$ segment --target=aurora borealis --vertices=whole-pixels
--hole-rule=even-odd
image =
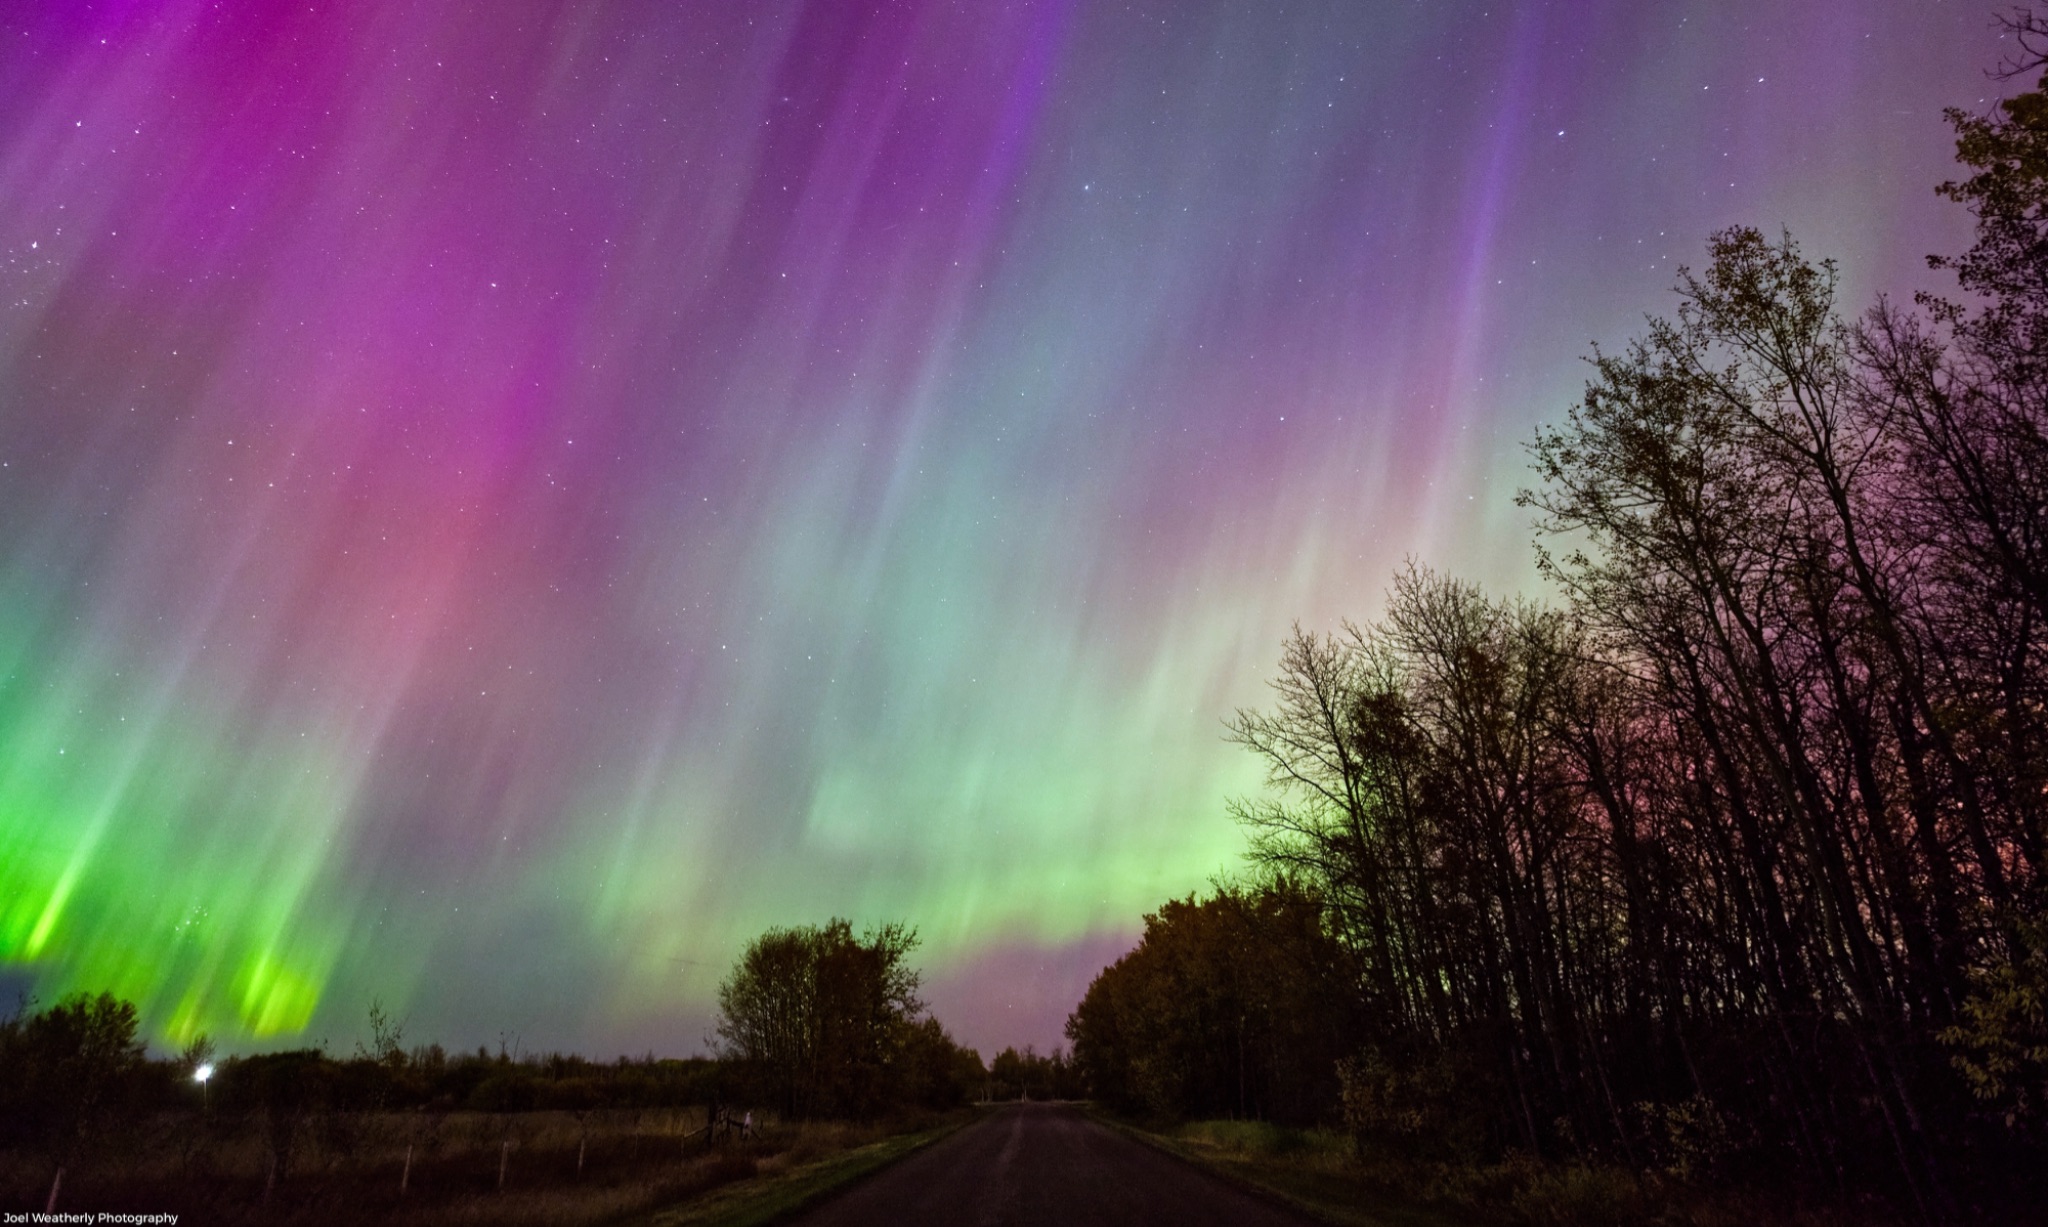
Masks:
[[[1142,912],[1231,868],[1241,843],[1222,802],[1257,786],[1256,765],[1220,740],[1231,708],[1258,702],[1287,626],[1367,615],[1406,554],[1506,587],[1530,586],[1520,441],[1575,397],[1588,344],[1626,338],[1716,226],[1752,222],[1842,261],[1846,302],[1938,284],[1922,255],[1961,247],[1967,220],[1933,196],[1953,150],[1940,107],[1988,105],[1999,46],[1988,6],[1927,0],[1502,3],[1337,2],[279,3],[121,2],[7,6],[0,49],[0,970],[40,996],[105,987],[136,1000],[159,1039],[208,1030],[231,1046],[353,1036],[377,996],[421,1039],[685,1053],[700,1046],[717,978],[753,933],[836,915],[916,924],[936,1012],[969,1044],[1051,1043],[1088,976],[1129,942]]]

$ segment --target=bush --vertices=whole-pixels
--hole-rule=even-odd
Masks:
[[[1517,1217],[1539,1227],[1605,1227],[1643,1222],[1650,1204],[1641,1180],[1630,1172],[1616,1167],[1581,1164],[1558,1165],[1532,1163],[1511,1166],[1519,1182],[1509,1201]]]
[[[135,1079],[143,1067],[144,1046],[137,1040],[138,1017],[134,1006],[105,992],[95,996],[75,993],[41,1012],[24,1017],[22,1013],[0,1024],[0,1136],[11,1142],[50,1147],[62,1157],[93,1138],[108,1115],[135,1098]]]
[[[541,1097],[539,1087],[533,1078],[524,1072],[514,1068],[491,1073],[482,1080],[469,1095],[467,1106],[473,1110],[499,1113],[525,1111],[534,1108]]]

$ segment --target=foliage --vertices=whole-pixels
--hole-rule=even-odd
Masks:
[[[1939,1039],[1954,1052],[1951,1060],[1977,1099],[1996,1112],[2008,1128],[2037,1127],[2048,1112],[2048,932],[2036,924],[2026,931],[2029,950],[2021,962],[2003,962],[1974,972],[1972,994],[1963,1004],[1958,1022],[1942,1030]]]
[[[0,1024],[0,1143],[41,1145],[64,1157],[92,1139],[108,1114],[125,1105],[135,1074],[142,1068],[144,1048],[137,1038],[138,1018],[134,1005],[107,994],[74,994],[37,1013],[24,1009]]]
[[[1146,920],[1141,945],[1098,976],[1066,1025],[1076,1068],[1094,1096],[1120,1108],[1183,1117],[1226,1114],[1298,1122],[1318,1119],[1332,1099],[1335,1063],[1347,1025],[1347,952],[1327,931],[1321,897],[1288,879],[1278,878],[1256,887],[1221,887],[1209,898],[1170,902]]]
[[[726,1058],[754,1072],[767,1097],[789,1116],[838,1115],[867,1116],[904,1100],[934,1105],[961,1101],[980,1066],[980,1057],[961,1051],[935,1022],[921,1017],[925,1007],[916,995],[920,978],[905,960],[917,941],[914,930],[891,923],[857,937],[847,921],[834,919],[822,927],[773,928],[750,944],[721,986],[718,1034]]]
[[[958,1045],[936,1018],[927,1016],[905,1025],[900,1034],[898,1054],[893,1066],[889,1097],[897,1104],[939,1110],[965,1105],[977,1094],[987,1072],[977,1051]]]
[[[1050,1055],[1041,1055],[1028,1045],[1021,1051],[1013,1047],[1006,1048],[991,1061],[986,1082],[987,1098],[994,1100],[1029,1099],[1034,1100],[1080,1099],[1085,1096],[1085,1085],[1079,1066],[1057,1047]]]
[[[1484,1156],[1488,1134],[1487,1104],[1497,1101],[1477,1084],[1471,1070],[1458,1068],[1461,1053],[1454,1049],[1424,1051],[1392,1060],[1380,1047],[1369,1046],[1337,1064],[1342,1124],[1357,1144],[1383,1152],[1417,1158],[1471,1161]]]

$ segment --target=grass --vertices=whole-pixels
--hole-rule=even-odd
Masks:
[[[1842,1206],[1798,1207],[1751,1192],[1702,1186],[1597,1163],[1540,1161],[1514,1154],[1499,1163],[1463,1164],[1418,1161],[1357,1150],[1349,1136],[1331,1131],[1287,1128],[1262,1122],[1201,1121],[1150,1128],[1098,1114],[1106,1124],[1312,1216],[1345,1227],[1622,1227],[1639,1224],[1661,1227],[1844,1227],[1891,1222],[1872,1207]]]
[[[644,1221],[648,1227],[760,1227],[789,1218],[859,1179],[888,1166],[960,1128],[973,1116],[958,1112],[937,1125],[884,1138],[820,1158],[765,1166],[753,1177],[720,1190],[700,1200],[656,1213]]]
[[[324,1113],[303,1123],[289,1170],[267,1194],[270,1158],[260,1118],[183,1114],[136,1122],[117,1135],[107,1135],[66,1167],[58,1211],[177,1212],[183,1221],[231,1224],[284,1223],[313,1227],[376,1221],[407,1225],[504,1224],[522,1227],[594,1227],[615,1223],[761,1224],[899,1157],[971,1118],[972,1112],[910,1116],[870,1123],[819,1122],[785,1123],[762,1116],[760,1137],[710,1148],[692,1134],[705,1120],[699,1109],[568,1112]],[[48,1156],[0,1151],[0,1207],[41,1210],[55,1168]]]
[[[1229,1182],[1340,1227],[1464,1227],[1477,1221],[1396,1194],[1372,1182],[1355,1161],[1350,1138],[1330,1131],[1288,1128],[1264,1122],[1213,1120],[1151,1128],[1097,1113],[1103,1123],[1204,1169]]]

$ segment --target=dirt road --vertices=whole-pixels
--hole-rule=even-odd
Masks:
[[[896,1227],[924,1224],[970,1227],[1124,1227],[1227,1225],[1246,1227],[1299,1227],[1314,1222],[1243,1192],[1165,1154],[1096,1123],[1071,1106],[1022,1103],[1000,1111],[889,1168],[794,1220],[797,1227]]]

